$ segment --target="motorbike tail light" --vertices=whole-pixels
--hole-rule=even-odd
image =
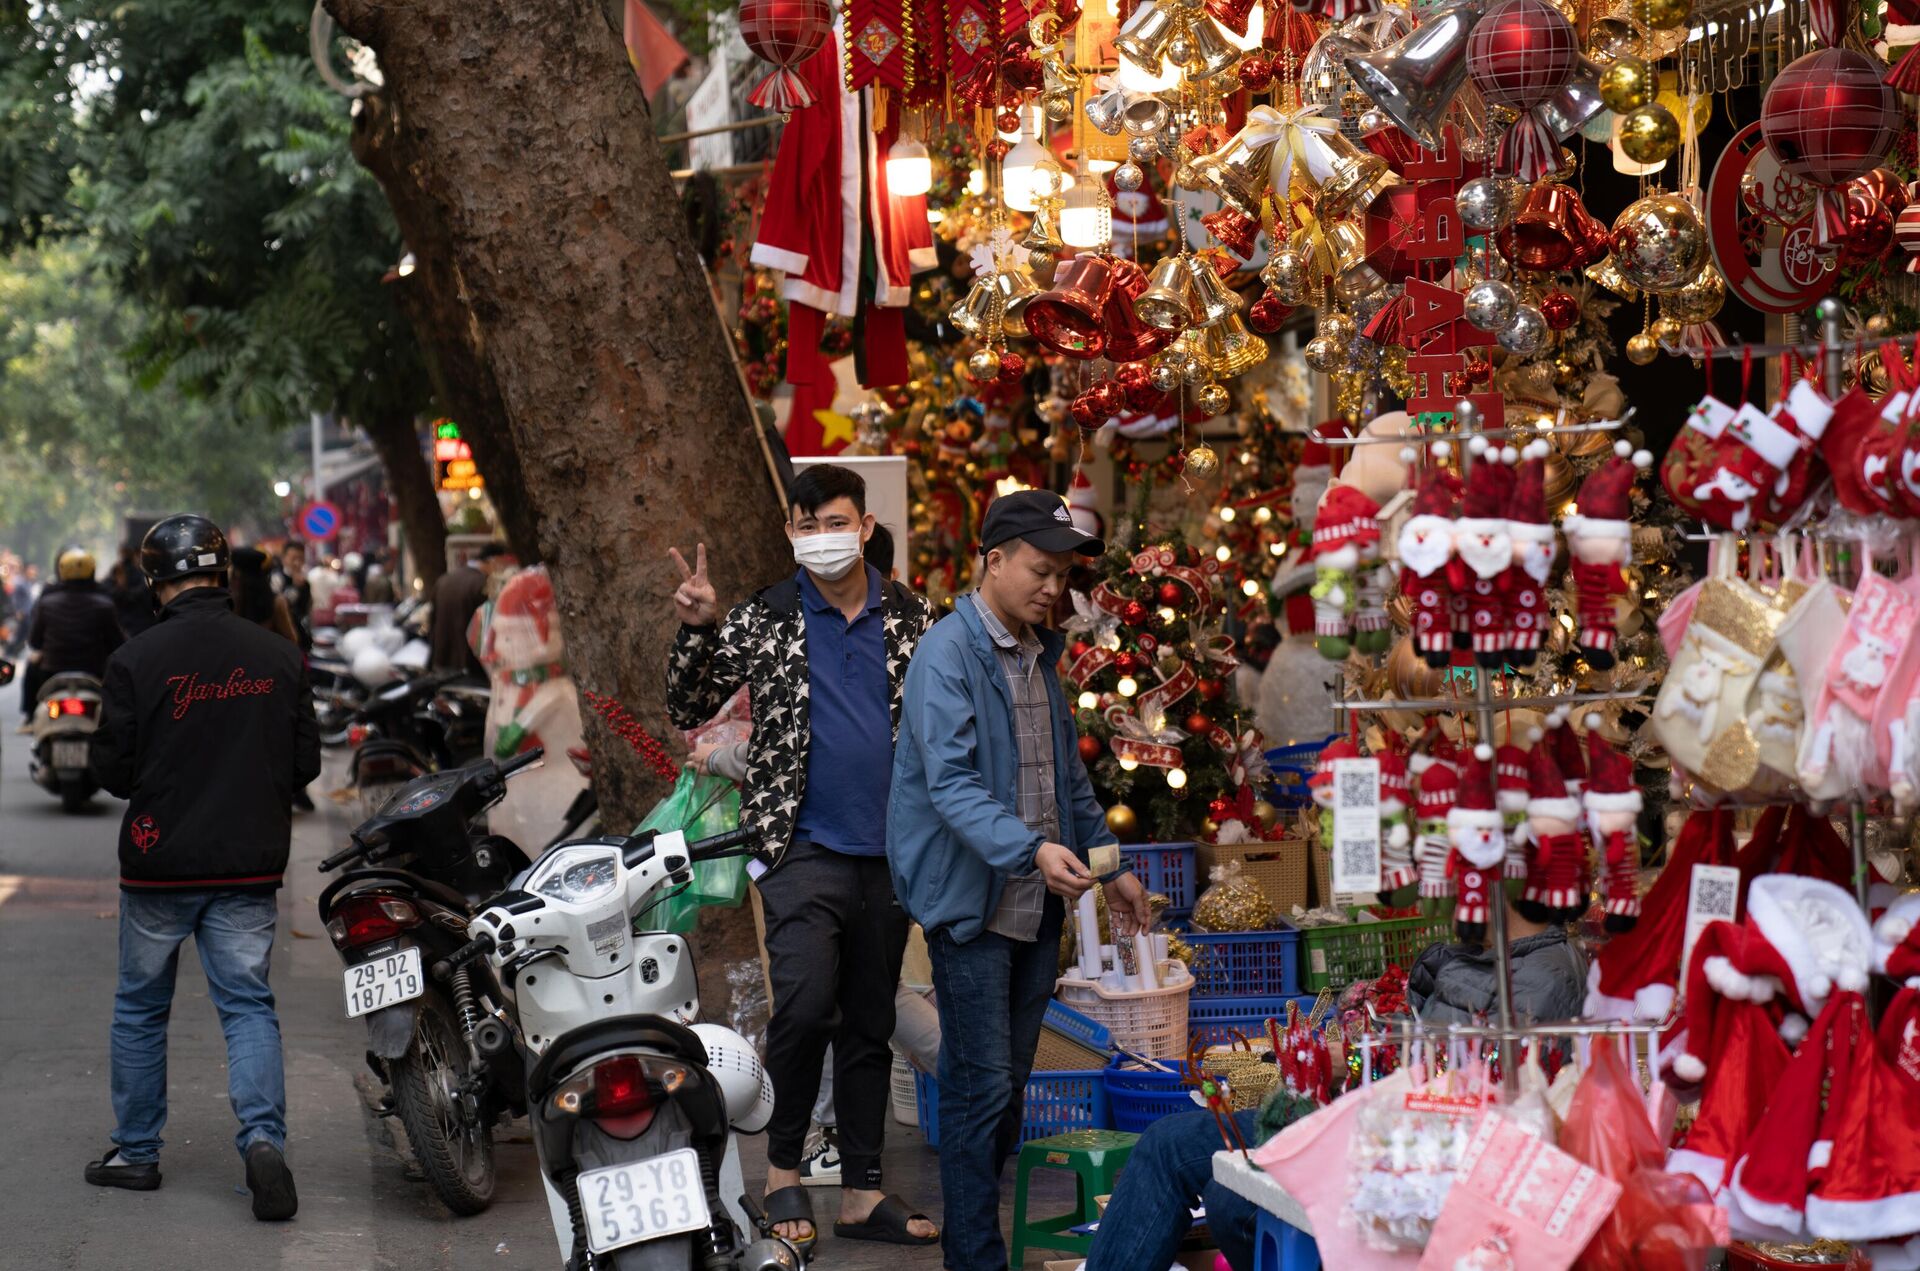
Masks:
[[[356,748],[363,744],[370,735],[371,731],[365,724],[351,724],[348,729],[347,738],[350,747]]]
[[[559,1087],[550,1099],[553,1107],[561,1113],[587,1117],[595,1121],[602,1129],[618,1138],[630,1139],[647,1130],[661,1101],[682,1087],[688,1076],[685,1066],[666,1060],[627,1054],[605,1058]]]
[[[337,904],[327,925],[330,938],[338,949],[357,948],[395,937],[403,931],[419,924],[420,916],[415,906],[404,898],[372,893],[347,897]]]
[[[654,1103],[646,1073],[638,1056],[616,1056],[595,1065],[592,1074],[593,1080],[592,1115],[599,1117],[627,1117],[650,1110]]]
[[[64,716],[85,716],[88,712],[88,704],[81,698],[58,698],[49,700],[47,704],[49,718],[58,719]]]

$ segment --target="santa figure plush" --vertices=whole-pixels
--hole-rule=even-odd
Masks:
[[[1408,804],[1411,793],[1407,756],[1396,735],[1377,755],[1380,765],[1380,806],[1382,846],[1382,894],[1386,895],[1410,886],[1417,877],[1413,856]]]
[[[567,665],[565,644],[550,578],[542,565],[516,571],[501,587],[498,597],[476,615],[474,646],[492,681],[485,735],[487,753],[500,760],[540,746],[552,757],[584,744],[578,692]],[[506,797],[489,812],[489,829],[521,843],[540,842],[560,823],[582,783],[571,764],[550,762],[526,772],[509,783]]]
[[[1459,496],[1459,480],[1454,474],[1436,465],[1428,468],[1422,478],[1410,512],[1397,537],[1396,548],[1401,568],[1400,589],[1412,601],[1414,649],[1429,666],[1442,669],[1451,663],[1450,587],[1446,568],[1454,550],[1453,519]],[[1435,452],[1444,453],[1446,443],[1436,443]]]
[[[1578,914],[1584,894],[1581,882],[1587,848],[1579,832],[1580,798],[1569,791],[1568,783],[1554,757],[1554,746],[1537,732],[1528,756],[1528,797],[1526,813],[1532,848],[1526,887],[1515,907],[1531,921],[1542,922]]]
[[[1409,761],[1417,781],[1415,854],[1419,896],[1425,901],[1437,902],[1452,893],[1447,872],[1450,849],[1448,818],[1459,789],[1459,777],[1454,765],[1431,752],[1423,754],[1416,752]]]
[[[1477,456],[1467,478],[1460,513],[1454,524],[1455,559],[1447,566],[1455,615],[1461,610],[1463,598],[1474,659],[1482,667],[1497,668],[1505,662],[1505,614],[1499,579],[1512,564],[1512,544],[1505,516],[1514,477],[1501,452],[1476,435],[1469,443],[1469,450]]]
[[[1100,499],[1084,468],[1076,467],[1066,499],[1067,507],[1074,526],[1086,533],[1104,537],[1105,533],[1104,518],[1099,509]]]
[[[1598,670],[1614,666],[1617,637],[1615,602],[1629,590],[1623,568],[1632,560],[1630,497],[1638,468],[1648,466],[1652,460],[1645,450],[1632,455],[1630,444],[1622,441],[1615,445],[1615,454],[1588,476],[1577,495],[1577,514],[1566,517],[1565,526],[1572,558],[1571,573],[1578,591],[1576,641],[1587,661]]]
[[[1459,777],[1457,798],[1445,817],[1453,854],[1447,870],[1453,876],[1456,901],[1454,924],[1460,940],[1471,944],[1485,939],[1491,895],[1499,880],[1499,871],[1507,851],[1502,814],[1494,802],[1492,748],[1483,743],[1476,746],[1464,762]]]
[[[1354,616],[1354,645],[1362,654],[1375,655],[1389,652],[1393,639],[1392,622],[1386,606],[1393,582],[1392,568],[1385,559],[1380,535],[1381,523],[1375,518],[1376,535],[1371,539],[1363,539],[1358,544],[1359,562],[1356,573],[1357,607]]]
[[[1527,822],[1527,809],[1530,798],[1528,751],[1510,741],[1495,750],[1495,802],[1501,812],[1507,847],[1503,876],[1509,879],[1526,879],[1529,871],[1530,838]]]
[[[1334,740],[1322,749],[1314,772],[1308,779],[1309,793],[1319,811],[1318,816],[1320,842],[1330,848],[1334,841],[1334,804],[1335,798],[1334,763],[1339,760],[1361,758],[1358,746],[1352,740],[1342,737]]]
[[[1519,667],[1531,666],[1544,643],[1552,620],[1546,587],[1558,553],[1557,533],[1545,507],[1545,457],[1550,447],[1545,440],[1535,440],[1522,451],[1506,515],[1511,545],[1511,566],[1501,575],[1500,588],[1504,602],[1508,661]]]
[[[1375,517],[1380,508],[1364,494],[1350,486],[1336,485],[1330,487],[1317,512],[1310,553],[1317,574],[1310,593],[1314,604],[1317,647],[1323,657],[1336,661],[1344,661],[1351,649],[1349,639],[1358,602],[1356,579],[1362,543],[1377,544],[1379,535]]]
[[[1589,757],[1589,774],[1582,804],[1603,863],[1605,895],[1605,929],[1616,933],[1633,929],[1641,910],[1637,884],[1639,853],[1636,826],[1643,799],[1634,781],[1632,761],[1607,743],[1599,729],[1600,717],[1592,714],[1586,720]]]

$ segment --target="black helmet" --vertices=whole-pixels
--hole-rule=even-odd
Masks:
[[[182,514],[166,518],[155,524],[144,537],[140,550],[141,568],[152,584],[203,574],[224,574],[229,568],[229,547],[223,532],[211,520],[192,514]]]

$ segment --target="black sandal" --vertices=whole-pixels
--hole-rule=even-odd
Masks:
[[[939,1242],[939,1232],[923,1237],[912,1234],[908,1225],[915,1220],[931,1222],[924,1214],[913,1212],[905,1201],[897,1195],[889,1194],[879,1202],[864,1221],[857,1223],[835,1221],[834,1233],[839,1239],[860,1240],[911,1246],[926,1246]]]
[[[819,1228],[814,1216],[810,1197],[804,1185],[793,1185],[767,1193],[764,1199],[764,1211],[770,1224],[776,1227],[781,1224],[805,1222],[812,1228],[813,1234],[807,1237],[795,1238],[790,1241],[801,1253],[810,1248],[818,1238]]]

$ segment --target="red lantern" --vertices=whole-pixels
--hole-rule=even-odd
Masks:
[[[1421,236],[1421,215],[1418,204],[1420,187],[1412,184],[1402,184],[1381,192],[1367,209],[1365,217],[1367,263],[1389,283],[1400,283],[1416,275],[1421,263],[1408,255],[1408,249],[1417,244]]]
[[[833,11],[827,0],[743,0],[739,16],[742,37],[752,51],[776,68],[751,90],[748,99],[753,105],[785,115],[814,103],[813,94],[793,70],[823,48],[831,31]]]
[[[1528,182],[1540,181],[1559,167],[1559,147],[1551,124],[1539,109],[1564,87],[1572,75],[1579,56],[1579,42],[1571,23],[1545,0],[1499,0],[1473,28],[1468,45],[1468,72],[1486,99],[1522,113],[1501,140],[1495,162],[1497,171]]]

